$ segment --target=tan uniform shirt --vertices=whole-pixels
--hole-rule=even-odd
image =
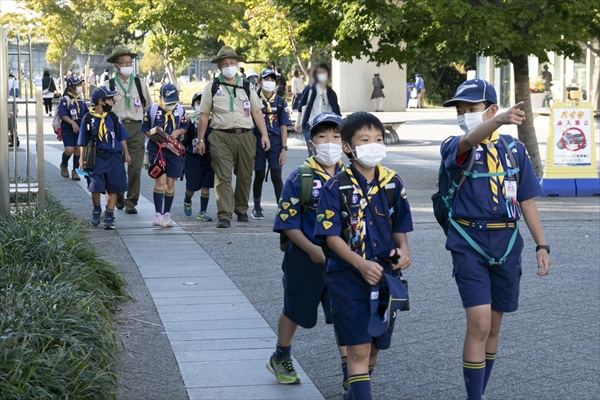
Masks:
[[[117,93],[114,99],[114,105],[112,110],[123,120],[143,121],[145,110],[143,106],[132,75],[130,76],[131,80],[131,88],[129,92],[130,98],[130,105],[127,109],[126,100],[126,96],[124,91],[116,81],[120,81],[118,74],[115,78],[115,86]],[[150,96],[146,83],[141,79],[141,87],[146,103],[146,107],[149,107],[153,102]],[[122,80],[121,83],[125,89],[129,89],[129,81],[123,82]],[[107,80],[102,84],[109,89],[109,80]]]
[[[227,86],[232,95],[234,90],[236,95],[233,99],[234,107],[234,111],[231,111],[230,98],[231,98],[229,93],[224,85],[220,85],[213,99],[212,96],[212,80],[204,88],[200,109],[201,114],[212,114],[211,118],[211,128],[219,130],[226,129],[252,129],[254,125],[251,112],[257,110],[262,110],[263,105],[252,84],[250,94],[250,109],[246,112],[244,108],[244,102],[249,100],[243,88],[235,88]]]

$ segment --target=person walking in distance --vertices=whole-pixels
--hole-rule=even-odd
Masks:
[[[373,88],[371,99],[374,100],[375,108],[375,112],[383,112],[383,103],[385,96],[383,92],[384,85],[380,77],[379,71],[376,71],[372,80]]]
[[[293,71],[292,88],[292,110],[297,110],[299,102],[305,87],[304,80],[300,77],[300,73],[297,69]]]
[[[418,92],[417,103],[417,108],[423,108],[424,100],[425,88],[424,81],[420,74],[417,73],[415,76],[415,88],[416,88]]]
[[[140,130],[146,107],[150,105],[150,96],[147,86],[138,78],[134,76],[133,59],[138,56],[123,46],[118,46],[108,58],[107,62],[112,63],[117,72],[114,78],[109,79],[102,84],[111,91],[116,89],[117,93],[114,97],[113,111],[119,116],[129,135],[127,144],[131,160],[127,169],[128,180],[127,199],[124,198],[124,192],[117,195],[116,209],[125,209],[126,214],[137,214],[136,208],[140,194],[141,172],[144,158],[145,146],[145,136]]]
[[[55,83],[48,70],[45,70],[43,74],[42,83],[42,92],[43,102],[45,110],[45,116],[52,116],[52,107],[53,109],[52,101],[55,95],[56,89]]]

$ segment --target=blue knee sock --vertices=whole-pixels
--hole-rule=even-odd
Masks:
[[[281,346],[278,342],[276,346],[276,351],[274,355],[274,356],[276,360],[280,360],[284,358],[289,358],[291,355],[291,345],[289,346]]]
[[[369,374],[362,374],[356,375],[349,376],[349,393],[351,393],[351,398],[354,400],[372,400],[370,379]]]
[[[348,379],[347,359],[347,356],[342,356],[341,359],[341,365],[344,379]]]
[[[164,213],[170,213],[171,208],[174,198],[174,193],[169,193],[165,192],[164,209]]]
[[[65,152],[63,152],[62,155],[62,165],[67,166],[68,166],[68,163],[71,157],[72,156],[67,156]]]
[[[80,156],[73,155],[73,170],[80,167],[79,166]]]
[[[165,194],[164,190],[160,190],[154,189],[153,196],[154,203],[155,207],[155,212],[161,214],[162,214],[163,202],[164,194]]]
[[[494,364],[496,357],[496,353],[487,353],[487,351],[485,355],[486,359],[486,362],[485,373],[484,377],[482,394],[485,394],[485,390],[487,386]]]
[[[210,194],[201,194],[200,205],[200,211],[202,212],[206,212],[207,210]]]
[[[486,362],[485,361],[473,363],[474,362],[468,362],[463,360],[463,371],[468,400],[480,400],[483,392],[483,384],[486,366]]]

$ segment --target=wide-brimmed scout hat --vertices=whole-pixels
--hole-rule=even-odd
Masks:
[[[132,52],[127,48],[123,46],[117,46],[113,51],[111,55],[107,58],[107,62],[110,63],[116,63],[119,57],[121,56],[128,55],[132,57],[132,58],[136,58],[137,57],[137,53]]]
[[[227,58],[233,58],[239,61],[244,61],[245,59],[244,57],[240,56],[238,56],[234,49],[232,47],[228,46],[223,46],[219,51],[216,57],[217,58],[212,59],[210,63],[218,64],[220,60]]]

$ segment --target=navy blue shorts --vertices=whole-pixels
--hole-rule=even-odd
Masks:
[[[71,127],[65,129],[64,125],[61,125],[62,131],[62,139],[64,147],[75,147],[77,144],[78,134],[74,133]]]
[[[326,323],[332,323],[330,307],[329,294],[325,284],[325,265],[314,264],[308,255],[301,249],[293,243],[289,243],[284,256],[282,267],[284,274],[282,279],[284,288],[284,301],[283,314],[295,323],[304,328],[311,328],[316,325],[318,317],[318,305],[321,304],[323,309]]]
[[[97,153],[95,166],[93,170],[89,172],[90,177],[86,177],[88,184],[88,190],[93,193],[122,193],[127,191],[127,177],[124,164],[125,162],[123,153]]]
[[[265,151],[262,147],[260,136],[257,136],[257,147],[255,161],[255,171],[265,171],[266,167],[267,159],[269,164],[269,169],[277,169],[281,170],[283,168],[279,164],[279,157],[282,151],[282,143],[280,135],[269,134],[270,147],[268,151]]]
[[[203,188],[214,188],[214,172],[211,165],[210,152],[203,155],[190,153],[186,153],[184,160],[184,173],[186,181],[186,190],[195,192]]]
[[[501,312],[515,312],[518,308],[520,281],[522,272],[521,257],[523,246],[523,239],[519,233],[511,252],[504,263],[499,266],[489,266],[486,259],[479,255],[455,229],[451,228],[447,239],[446,248],[451,251],[453,262],[453,272],[463,304],[464,308],[490,304],[492,309]],[[513,229],[479,231],[473,228],[463,227],[469,235],[489,256],[499,259],[504,255],[511,237],[514,231]]]
[[[391,344],[391,338],[394,328],[395,320],[391,322],[388,330],[381,336],[374,338],[368,332],[368,324],[370,316],[370,299],[371,287],[364,279],[358,270],[351,268],[345,270],[328,273],[327,278],[327,284],[330,295],[334,328],[338,339],[338,345],[344,345],[349,346],[367,344],[374,344],[377,349],[382,350],[389,348]],[[398,277],[398,271],[392,271],[390,266],[383,266],[393,276]]]
[[[170,151],[163,148],[162,151],[162,156],[166,164],[166,176],[174,179],[181,178],[183,173],[183,156],[177,156]],[[152,141],[148,141],[147,148],[148,156],[148,160],[149,164],[152,164],[156,157],[158,150],[158,146]]]

